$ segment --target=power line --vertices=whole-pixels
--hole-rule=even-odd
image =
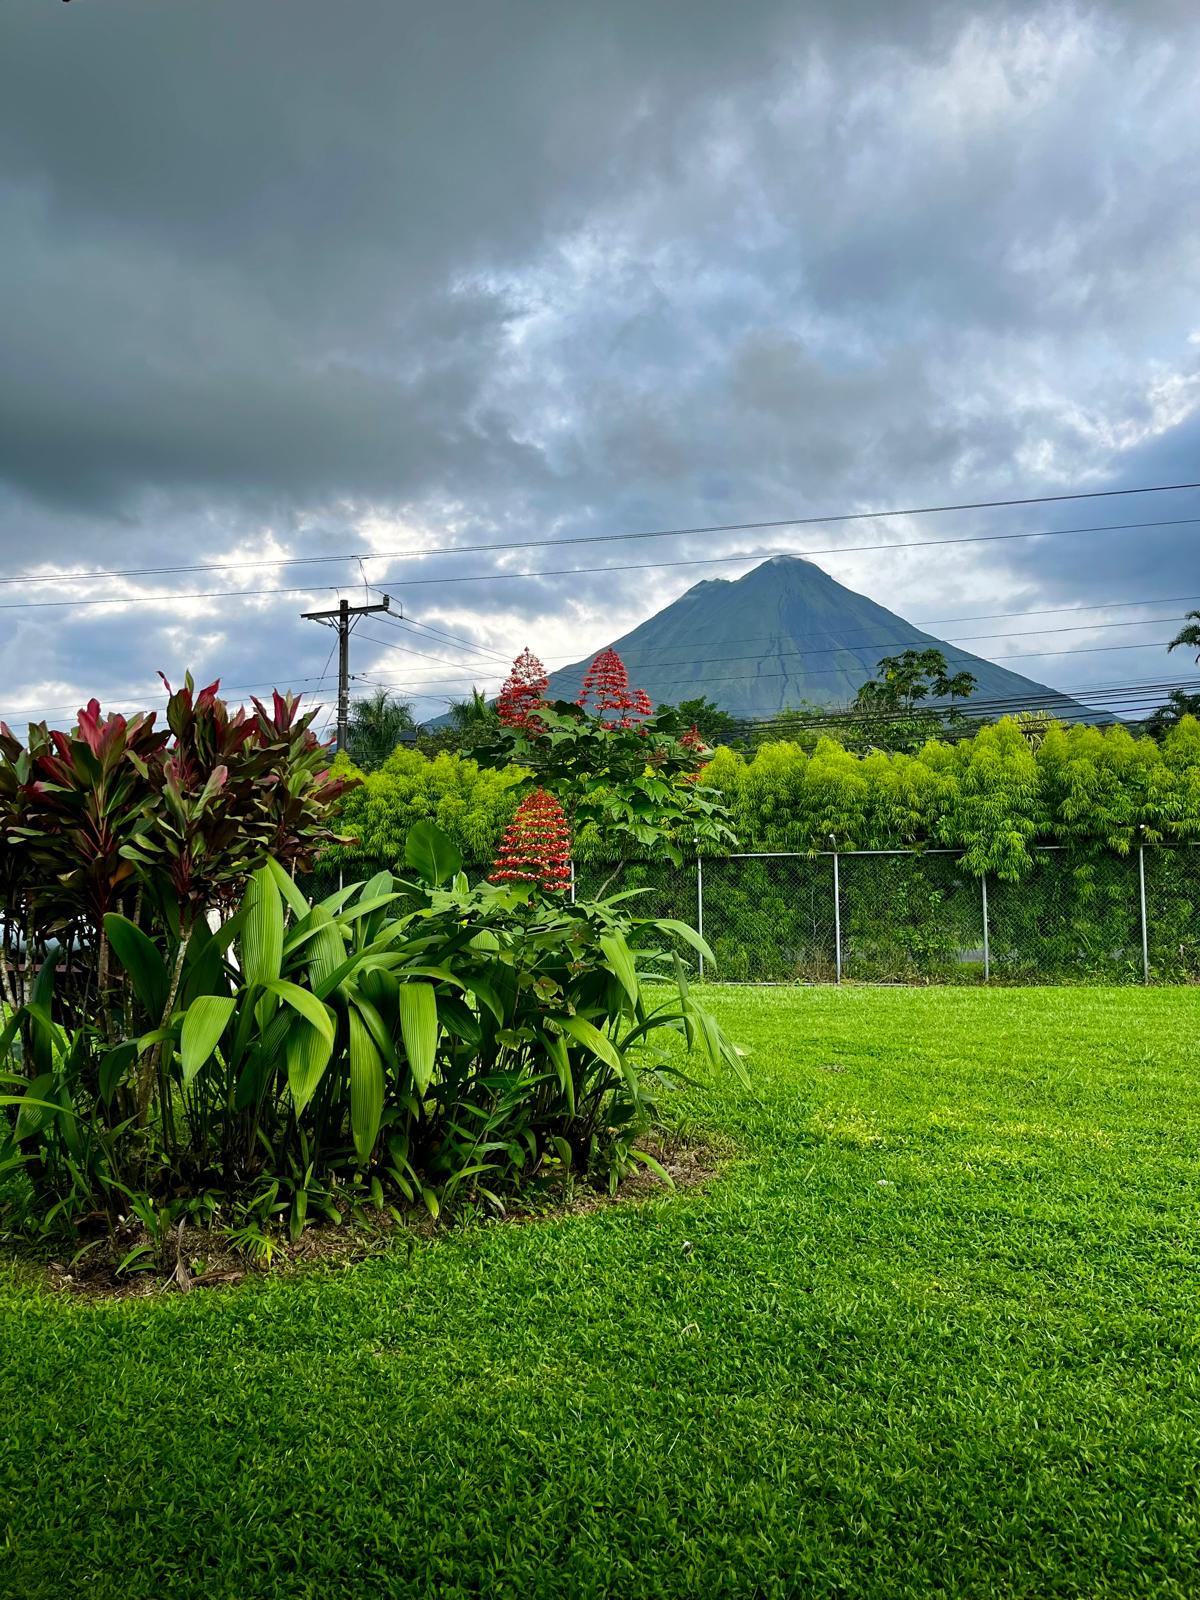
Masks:
[[[1081,646],[1073,649],[1054,651],[1012,652],[997,658],[989,658],[989,664],[1002,666],[1005,661],[1033,658],[1040,659],[1054,657],[1128,650],[1164,648],[1169,641],[1158,640],[1119,645]],[[690,687],[697,684],[765,680],[791,677],[787,672],[722,675],[665,680],[666,686]],[[423,680],[425,684],[462,684],[470,681],[466,675],[452,678]],[[423,694],[423,688],[404,685],[406,693]],[[399,685],[387,685],[377,680],[370,680],[382,687],[402,687]],[[816,675],[839,669],[817,669]],[[443,698],[435,695],[427,698]]]
[[[507,666],[510,658],[501,652],[476,644],[472,641],[419,622],[408,615],[400,617],[390,613],[385,619],[388,625],[403,632],[415,633],[419,638],[428,633],[433,638],[460,646],[482,656],[500,661]],[[387,590],[371,585],[374,592],[384,595],[398,604],[403,603]]]
[[[818,649],[786,650],[771,650],[761,654],[700,657],[686,656],[666,659],[646,658],[640,661],[628,655],[621,655],[626,666],[656,667],[689,664],[711,664],[761,659],[773,661],[789,657],[835,654],[846,654],[877,649],[899,649],[916,647],[919,641],[900,638],[864,640],[855,643],[845,642],[852,636],[847,634],[839,644]],[[1078,631],[1089,633],[1112,628],[1139,627],[1184,620],[1180,615],[1060,626],[1041,629],[1020,629],[990,634],[944,637],[937,644],[958,644],[999,639],[1024,638]],[[831,638],[839,636],[828,631],[793,636],[800,639]]]
[[[506,572],[500,571],[452,576],[404,578],[403,587],[503,581],[616,572],[620,573],[768,560],[776,556],[808,557],[909,549],[931,549],[947,546],[1046,538],[1118,531],[1139,531],[1200,524],[1200,517],[1017,532],[826,547],[798,551],[776,550],[736,553],[719,557],[691,558],[668,561]],[[312,594],[341,587],[333,584],[217,591],[191,591],[152,595],[115,595],[69,600],[0,602],[0,611],[97,606],[124,606],[136,604],[164,604],[175,601],[256,598],[271,595]],[[130,576],[136,573],[111,572],[2,580],[51,584],[81,578]],[[285,558],[271,564],[280,565],[345,558]],[[407,559],[407,552],[381,553],[371,559]],[[540,541],[540,543],[567,543],[583,541]],[[189,571],[165,567],[162,571]],[[458,553],[449,549],[436,554]]]
[[[651,665],[666,666],[685,664],[710,665],[761,659],[766,661],[833,655],[848,655],[880,649],[901,649],[906,647],[904,639],[869,640],[814,649],[772,651],[764,656],[749,655],[733,656],[688,657],[658,662]],[[1157,617],[1134,620],[1061,626],[1047,629],[1009,631],[991,634],[947,637],[941,644],[960,644],[1001,639],[1035,637],[1076,631],[1093,632],[1111,628],[1139,627],[1182,620],[1178,617]],[[364,634],[363,638],[380,646],[452,665],[461,665]],[[1083,653],[1079,648],[1063,652],[1012,652],[1010,656]],[[1148,641],[1137,644],[1097,648],[1155,648],[1160,641]],[[459,678],[427,681],[456,682],[467,681],[468,673]],[[670,683],[713,680],[682,680],[665,680]],[[972,655],[972,652],[957,651],[958,655]],[[774,676],[774,674],[752,674],[749,676]]]
[[[1184,680],[1152,693],[1146,690],[1104,691],[1104,704],[1090,704],[1082,696],[1095,695],[1097,691],[1077,691],[1073,697],[1057,694],[980,701],[926,702],[911,708],[882,711],[830,709],[826,712],[783,711],[771,717],[737,719],[742,733],[792,729],[801,730],[901,723],[923,713],[946,716],[952,709],[958,716],[979,723],[1024,711],[1060,712],[1063,699],[1073,700],[1083,710],[1099,716],[1108,713],[1125,716],[1160,705],[1171,690],[1195,691],[1200,688],[1200,680]]]
[[[903,619],[915,628],[926,628],[982,620],[1009,620],[1050,615],[1077,614],[1171,603],[1187,603],[1200,600],[1200,595],[1184,595],[1082,605],[1067,605],[1004,613],[978,614],[931,619],[925,618]],[[510,666],[512,657],[452,634],[436,629],[409,616],[402,618],[390,614],[381,619],[393,627],[421,629],[438,637],[488,655],[506,667]],[[780,637],[777,629],[774,633],[754,635],[738,635],[721,641],[727,644],[747,643]],[[547,654],[544,660],[573,662],[578,660],[574,653]],[[640,659],[626,650],[622,655],[627,665],[637,665]],[[377,593],[386,594],[399,605],[399,598],[376,585],[370,585]],[[1147,622],[1169,619],[1140,619]],[[803,637],[821,637],[809,633]],[[1095,627],[1111,626],[1098,623]]]
[[[1200,594],[1169,597],[1157,597],[1121,602],[1108,602],[1089,605],[1067,605],[1004,613],[978,614],[945,618],[906,618],[901,620],[913,628],[923,629],[979,620],[1018,620],[1025,617],[1084,613],[1172,603],[1186,603],[1200,599]],[[721,641],[728,644],[745,643],[781,637],[777,628],[773,633],[754,635],[737,635]],[[544,660],[576,662],[575,654],[556,653],[547,655]],[[627,651],[622,651],[622,658],[627,665],[636,664],[635,657]],[[1098,628],[1113,625],[1106,623],[1090,625]],[[1018,630],[1013,636],[1023,636],[1027,630]],[[1143,622],[1174,619],[1138,619]],[[819,634],[805,634],[807,638],[823,636]]]
[[[0,602],[0,610],[64,608],[105,605],[122,606],[137,604],[161,604],[181,600],[207,600],[237,598],[255,598],[268,595],[308,595],[336,589],[335,585],[308,586],[226,591],[197,591],[169,594],[128,596],[124,595],[55,601]]]
[[[406,577],[402,581],[404,587],[541,578],[615,572],[620,573],[768,560],[780,556],[793,556],[802,560],[815,556],[925,548],[1027,539],[1040,539],[1101,532],[1149,530],[1200,523],[1200,518],[1190,517],[1154,521],[1123,523],[1000,534],[961,536],[942,539],[897,541],[796,550],[778,549],[735,553],[726,556],[582,567],[493,572],[435,577]],[[399,559],[380,555],[380,559]]]
[[[0,583],[84,581],[100,578],[161,575],[166,573],[216,571],[284,565],[317,564],[351,560],[412,559],[443,555],[668,538],[838,524],[979,510],[999,509],[1200,489],[1200,482],[1179,483],[939,504],[872,511],[842,512],[721,524],[695,525],[629,532],[569,536],[562,538],[484,542],[431,547],[394,552],[365,550],[307,557],[268,557],[237,561],[84,571],[53,576],[22,574],[0,579]]]
[[[363,634],[359,637],[365,642],[371,642],[382,648],[394,650],[446,665],[457,666],[462,664],[409,647],[378,639],[373,636]]]
[[[169,697],[162,689],[144,689],[139,687],[106,692],[95,697],[103,703],[142,701],[164,701]],[[79,700],[48,707],[26,708],[0,713],[0,720],[21,720],[28,716],[42,716],[57,712],[69,712],[79,709]],[[278,687],[278,680],[269,680],[256,683],[223,685],[223,695],[245,692],[261,691]],[[321,675],[288,680],[291,685],[323,682],[333,675],[326,670]]]

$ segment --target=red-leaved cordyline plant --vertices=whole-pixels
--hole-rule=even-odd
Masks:
[[[594,710],[606,727],[632,728],[637,725],[635,719],[652,715],[654,705],[644,690],[630,688],[627,671],[619,654],[610,646],[598,654],[585,675],[581,692],[576,703],[585,710]]]
[[[554,893],[565,892],[570,882],[571,837],[564,813],[557,800],[544,790],[536,790],[521,802],[502,839],[490,878],[493,883],[528,883],[543,891]]]
[[[536,712],[549,685],[549,680],[542,662],[527,647],[514,661],[512,669],[500,693],[497,703],[497,714],[501,723],[508,727],[529,730],[532,721],[536,721]]]

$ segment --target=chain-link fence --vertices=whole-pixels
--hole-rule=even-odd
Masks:
[[[1046,847],[1033,851],[1033,867],[1016,882],[970,874],[959,851],[828,852],[816,855],[753,853],[688,861],[676,868],[668,859],[580,864],[574,888],[580,899],[631,889],[642,891],[629,907],[638,915],[679,918],[701,929],[717,960],[704,976],[743,983],[854,981],[896,983],[1179,983],[1200,981],[1200,846],[1146,846],[1123,856]],[[337,874],[312,881],[313,893],[337,887]],[[361,865],[353,876],[370,875]]]

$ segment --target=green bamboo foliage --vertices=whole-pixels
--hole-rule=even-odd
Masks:
[[[832,739],[820,739],[812,750],[784,741],[762,745],[749,757],[722,747],[705,769],[705,783],[723,797],[742,850],[820,851],[829,847],[830,834],[842,850],[942,846],[964,850],[969,869],[1016,881],[1031,872],[1033,847],[1040,843],[1066,844],[1078,850],[1128,850],[1137,842],[1200,840],[1200,723],[1187,716],[1161,743],[1120,728],[1067,727],[1044,719],[1006,719],[954,744],[932,741],[916,754],[850,753]],[[399,860],[405,825],[422,814],[438,822],[468,861],[488,860],[513,811],[511,775],[487,773],[460,757],[443,755],[431,762],[416,752],[401,752],[383,772],[372,775],[344,799],[339,826],[356,837],[343,851],[346,862]],[[582,839],[577,859],[604,858],[603,840]]]

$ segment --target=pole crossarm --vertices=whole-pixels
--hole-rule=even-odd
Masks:
[[[336,608],[300,614],[303,620],[310,620],[333,627],[337,631],[339,656],[338,677],[337,735],[336,748],[339,753],[345,750],[348,735],[349,685],[349,638],[355,621],[362,615],[390,611],[390,598],[386,595],[382,602],[352,606],[344,598]]]

